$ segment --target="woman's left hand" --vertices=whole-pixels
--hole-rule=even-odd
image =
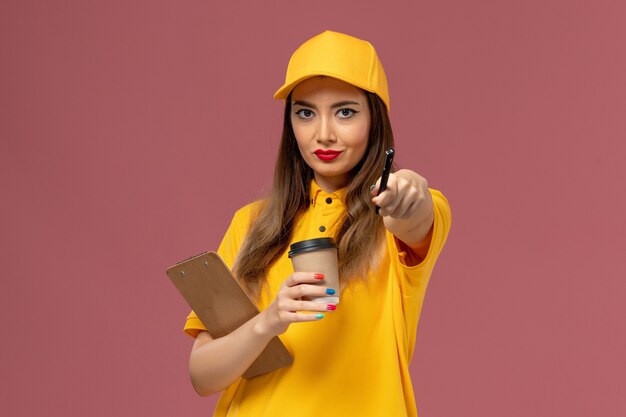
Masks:
[[[371,199],[373,204],[379,207],[386,228],[402,241],[411,247],[418,247],[422,245],[432,226],[433,220],[433,213],[432,198],[428,188],[428,183],[426,179],[415,172],[407,169],[403,169],[389,175],[386,189],[378,195],[378,191],[380,183],[380,177],[371,192],[375,196]]]

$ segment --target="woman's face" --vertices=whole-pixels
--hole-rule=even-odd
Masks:
[[[313,169],[316,182],[325,191],[332,192],[347,185],[353,169],[361,160],[367,148],[370,126],[370,111],[366,94],[360,89],[335,78],[318,76],[306,80],[296,86],[291,95],[292,106],[291,113],[291,121],[300,152],[306,163]]]

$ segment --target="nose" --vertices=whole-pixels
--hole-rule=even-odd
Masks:
[[[328,117],[323,116],[319,118],[317,137],[317,142],[323,144],[335,143],[337,140],[332,120]]]

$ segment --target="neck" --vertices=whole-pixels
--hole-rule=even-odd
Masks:
[[[348,175],[332,177],[323,177],[316,174],[315,173],[314,177],[317,184],[324,192],[331,193],[335,192],[340,189],[345,187],[348,183],[349,179]]]

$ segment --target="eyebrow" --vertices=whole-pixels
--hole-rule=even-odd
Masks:
[[[335,103],[331,105],[331,109],[333,109],[341,107],[348,105],[359,105],[361,104],[355,101],[348,100]],[[309,107],[314,109],[318,108],[312,103],[305,101],[299,100],[293,102],[293,106],[297,105],[305,107]]]

